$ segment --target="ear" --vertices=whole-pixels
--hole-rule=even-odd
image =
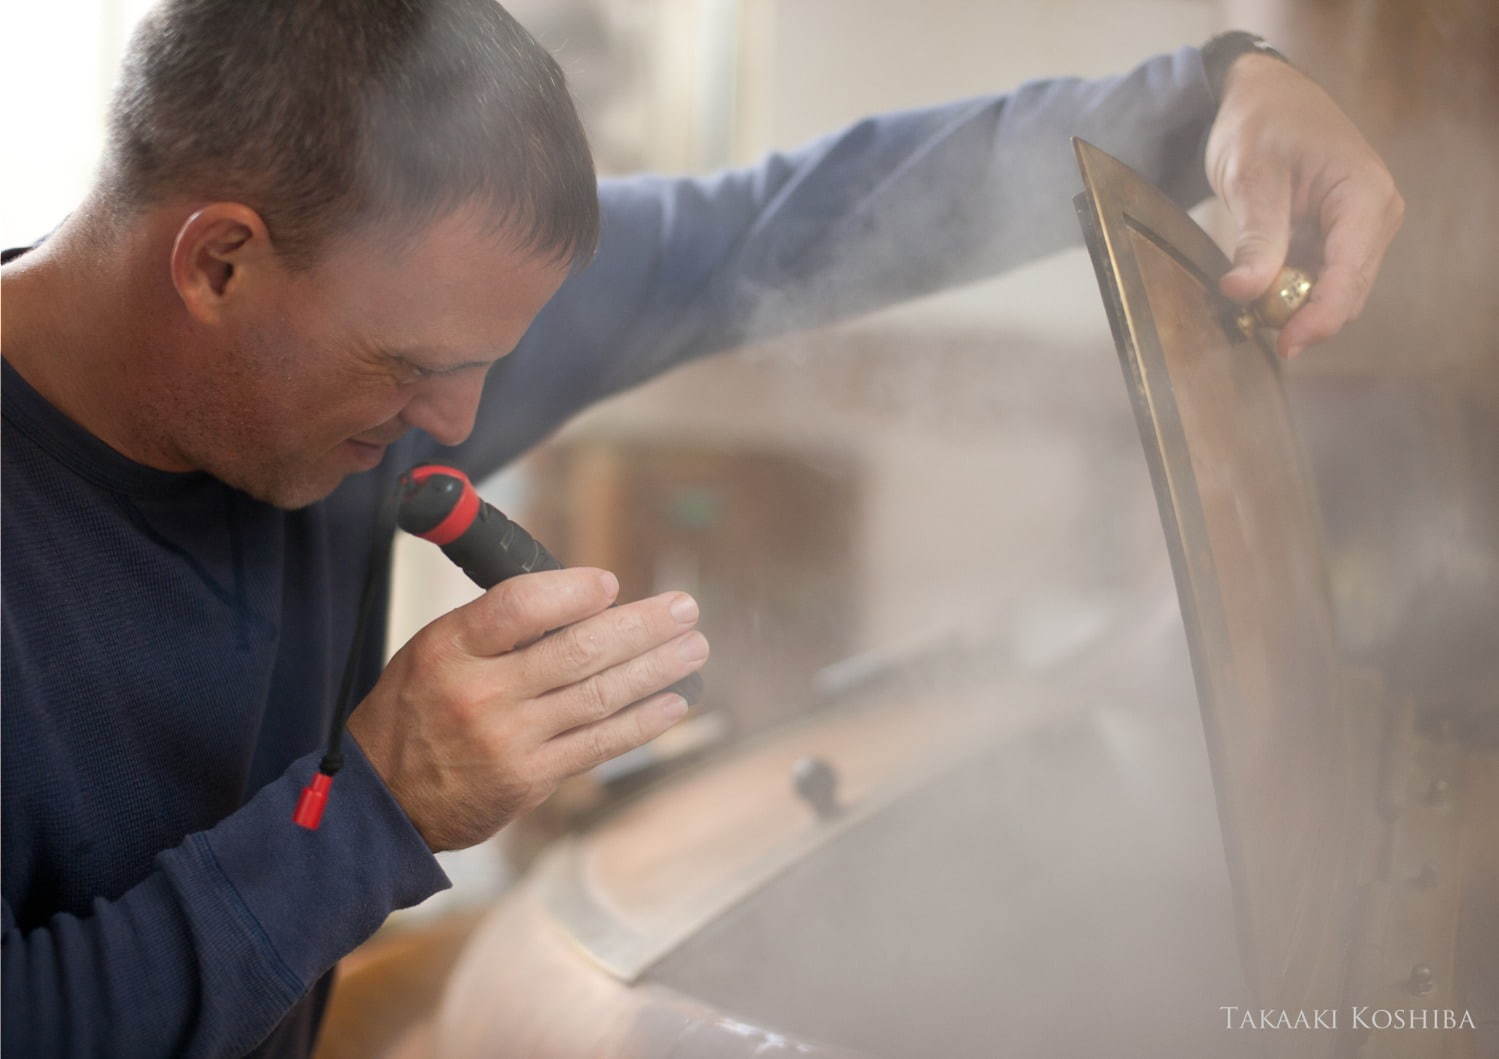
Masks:
[[[202,207],[188,217],[178,230],[173,246],[170,264],[172,281],[189,314],[201,323],[216,324],[221,320],[225,306],[244,286],[246,269],[267,265],[274,259],[268,230],[257,212],[242,204],[223,202]]]

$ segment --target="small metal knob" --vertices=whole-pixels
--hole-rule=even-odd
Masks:
[[[840,808],[837,797],[838,774],[829,763],[819,757],[804,757],[795,763],[792,770],[792,779],[794,788],[799,797],[808,804],[819,819],[828,819],[837,814]]]
[[[1434,974],[1430,965],[1422,963],[1413,967],[1407,984],[1413,995],[1422,996],[1432,993],[1435,989]]]

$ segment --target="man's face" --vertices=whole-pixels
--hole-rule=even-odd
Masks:
[[[512,248],[462,211],[440,221],[395,255],[366,232],[334,240],[311,269],[293,273],[276,266],[245,270],[225,312],[217,350],[208,350],[176,376],[169,408],[177,447],[196,466],[264,501],[286,508],[299,508],[329,495],[346,475],[371,469],[381,461],[385,447],[412,428],[423,429],[442,444],[457,444],[470,434],[487,367],[514,348],[533,319],[566,277],[566,266]]]

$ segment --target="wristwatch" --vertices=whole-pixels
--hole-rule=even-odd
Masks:
[[[1217,35],[1204,44],[1200,50],[1206,76],[1215,101],[1221,104],[1226,76],[1233,62],[1242,55],[1256,53],[1268,56],[1290,65],[1290,60],[1261,37],[1245,31],[1235,30]]]

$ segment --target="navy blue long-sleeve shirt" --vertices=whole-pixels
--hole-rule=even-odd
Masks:
[[[320,830],[306,832],[289,821],[298,792],[315,769],[350,637],[379,496],[411,462],[442,457],[483,476],[521,453],[583,406],[693,357],[994,272],[1074,242],[1072,134],[1114,151],[1186,204],[1203,198],[1202,145],[1214,110],[1196,50],[1184,49],[1109,81],[1037,81],[1009,94],[876,118],[757,166],[698,179],[635,178],[601,183],[602,239],[597,259],[565,283],[513,353],[491,370],[474,437],[454,451],[418,435],[392,446],[380,469],[348,479],[330,498],[295,513],[274,509],[203,474],[164,473],[131,462],[61,415],[6,364],[3,387],[3,1049],[11,1056],[304,1055],[310,1050],[334,963],[368,936],[391,910],[416,903],[447,884],[436,861],[368,762],[353,745]],[[380,645],[371,642],[361,688],[376,680]]]

